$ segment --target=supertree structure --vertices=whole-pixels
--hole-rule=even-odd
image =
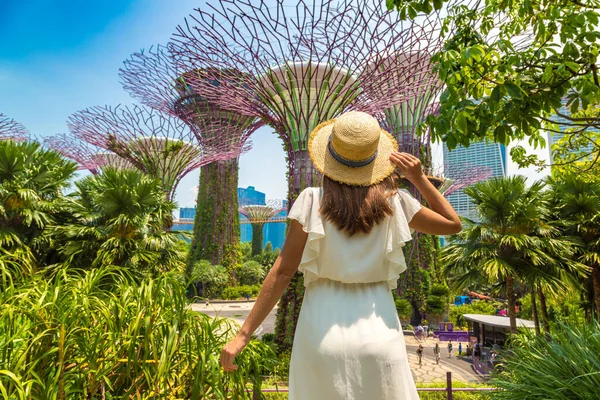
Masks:
[[[307,146],[310,132],[319,124],[351,109],[374,113],[389,107],[408,95],[407,91],[400,87],[389,87],[383,95],[375,89],[392,76],[394,72],[385,68],[385,57],[377,56],[382,51],[399,52],[410,42],[415,42],[413,31],[426,32],[439,28],[437,16],[422,18],[420,22],[400,21],[396,13],[384,10],[381,2],[346,1],[338,4],[327,0],[311,3],[300,1],[294,6],[284,6],[284,0],[278,0],[273,3],[223,0],[216,5],[209,5],[196,11],[184,25],[179,27],[170,46],[174,59],[186,69],[205,70],[204,76],[190,80],[190,85],[204,96],[224,108],[259,117],[276,132],[283,141],[288,163],[288,199],[291,205],[299,190],[317,183],[317,175],[307,154]],[[206,85],[205,80],[218,80],[221,84],[216,87]],[[239,73],[231,74],[232,69]]]
[[[212,154],[219,154],[218,160],[201,167],[193,238],[187,262],[189,271],[198,259],[208,259],[214,264],[220,264],[232,268],[238,261],[240,234],[237,193],[239,156],[250,148],[249,137],[262,123],[257,118],[224,109],[204,98],[187,83],[191,77],[199,78],[204,74],[202,70],[185,70],[177,67],[164,46],[160,45],[134,54],[126,61],[120,71],[121,80],[125,89],[135,98],[145,105],[177,117],[189,125],[197,140],[204,150]],[[204,83],[211,87],[219,84],[215,79]]]
[[[266,205],[245,205],[239,207],[239,213],[246,217],[250,222],[252,229],[252,256],[257,255],[261,253],[263,248],[262,244],[263,242],[263,227],[269,220],[271,218],[284,210],[282,200],[269,200]]]
[[[27,129],[21,124],[1,113],[0,114],[0,140],[6,140],[23,141],[27,140],[29,135]]]
[[[86,142],[74,135],[64,134],[58,134],[44,138],[45,145],[61,154],[65,157],[77,162],[79,169],[84,169],[94,174],[100,173],[102,168],[110,167],[119,168],[135,168],[130,162],[113,153]]]
[[[216,154],[204,153],[200,147],[193,143],[189,127],[181,120],[142,106],[135,105],[131,107],[121,106],[114,107],[104,106],[96,106],[79,111],[69,117],[68,124],[72,133],[86,142],[107,150],[126,160],[139,170],[162,181],[167,200],[172,200],[178,183],[189,172],[215,159]]]
[[[189,85],[207,99],[225,109],[259,117],[276,132],[283,142],[288,168],[288,205],[292,205],[298,193],[306,187],[317,185],[319,178],[308,155],[307,146],[310,133],[321,123],[349,110],[358,110],[375,114],[408,98],[411,92],[405,88],[388,86],[381,94],[381,84],[394,76],[395,71],[386,68],[385,54],[404,52],[412,46],[439,46],[441,41],[435,32],[441,27],[438,13],[411,21],[400,21],[397,13],[384,10],[384,2],[351,0],[338,3],[330,0],[311,2],[300,0],[293,6],[284,5],[284,0],[269,1],[221,0],[214,5],[208,4],[195,12],[175,33],[169,48],[177,64],[185,70],[203,71],[201,75],[190,77]],[[276,328],[276,341],[284,347],[291,345],[303,293],[301,278],[296,276],[279,304]],[[207,80],[217,81],[219,85],[206,85]]]

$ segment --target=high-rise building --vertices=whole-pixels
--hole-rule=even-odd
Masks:
[[[444,164],[451,166],[467,165],[476,166],[484,166],[490,169],[492,173],[490,177],[497,177],[506,176],[507,166],[507,156],[506,147],[500,144],[482,141],[473,143],[468,147],[459,146],[451,152],[444,143],[443,150]],[[476,213],[475,206],[469,197],[461,189],[448,196],[448,200],[459,215],[472,219],[476,217]],[[459,168],[451,168],[446,176],[451,179],[456,177],[451,175],[453,170],[459,171]]]
[[[254,186],[249,186],[246,188],[238,188],[238,201],[240,206],[251,205],[265,205],[266,203],[265,198],[265,194],[256,190]]]

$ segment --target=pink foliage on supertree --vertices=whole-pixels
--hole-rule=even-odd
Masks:
[[[44,144],[48,147],[56,151],[65,157],[77,162],[79,169],[85,169],[94,174],[100,173],[101,169],[106,167],[125,168],[133,168],[133,165],[126,160],[111,152],[86,142],[74,135],[64,134],[58,134],[44,138]]]
[[[25,141],[29,139],[29,133],[23,125],[1,113],[0,114],[0,140],[4,140]]]
[[[124,66],[120,70],[120,76],[124,87],[132,96],[145,105],[177,117],[188,123],[199,142],[206,149],[212,149],[223,152],[223,160],[227,157],[234,158],[249,150],[251,146],[249,139],[250,135],[263,124],[258,118],[226,110],[213,103],[192,88],[188,82],[191,78],[202,73],[202,71],[180,69],[173,61],[166,47],[158,45],[134,54],[124,62]],[[205,83],[211,87],[219,83],[212,81]]]
[[[123,106],[112,107],[106,106],[97,106],[79,111],[69,117],[68,126],[74,135],[91,144],[110,151],[131,163],[134,167],[162,181],[168,199],[172,200],[178,183],[188,173],[204,165],[220,159],[223,155],[216,150],[206,151],[197,144],[189,128],[182,120],[143,106],[135,105],[131,107]]]
[[[292,7],[279,0],[272,2],[241,0],[221,0],[216,5],[206,4],[177,29],[169,48],[178,65],[184,69],[201,72],[190,78],[189,85],[203,97],[225,109],[259,117],[279,135],[287,152],[290,200],[304,187],[316,184],[318,177],[307,154],[308,136],[318,124],[349,110],[359,110],[374,114],[409,99],[417,90],[419,83],[415,83],[415,89],[383,84],[401,75],[389,66],[389,55],[427,49],[432,53],[441,46],[439,31],[441,25],[438,13],[411,21],[400,21],[397,12],[385,10],[383,1],[347,1],[339,3],[327,0],[312,2],[300,0]],[[414,64],[405,63],[402,70],[407,74],[416,74],[422,61],[414,58]],[[212,80],[220,84],[211,86],[205,83]]]
[[[446,164],[443,169],[444,170],[438,173],[434,172],[433,175],[440,176],[443,180],[442,186],[438,189],[446,198],[457,191],[472,185],[476,183],[487,179],[492,176],[492,171],[489,167],[481,165],[462,164],[458,165],[450,165]]]

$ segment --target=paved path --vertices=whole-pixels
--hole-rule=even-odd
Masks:
[[[436,364],[432,349],[438,340],[431,338],[419,342],[414,336],[406,335],[405,339],[409,361],[415,382],[446,382],[446,372],[451,371],[454,381],[473,382],[480,382],[481,378],[474,372],[469,362],[453,357],[448,359],[447,342],[439,342],[442,356],[439,365]],[[229,318],[241,325],[254,304],[253,300],[248,302],[243,302],[212,303],[207,306],[204,302],[191,305],[192,310],[204,313],[210,316],[218,316]],[[260,338],[265,333],[272,333],[274,330],[277,307],[275,307],[255,334]],[[418,358],[415,352],[420,342],[424,347],[424,355],[421,366],[418,365]],[[456,352],[459,344],[455,342],[454,347]]]

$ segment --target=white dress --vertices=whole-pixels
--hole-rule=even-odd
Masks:
[[[319,211],[322,188],[306,188],[299,196],[289,213],[289,218],[299,221],[308,235],[299,270],[303,272],[306,289],[295,333],[290,364],[289,400],[384,400],[419,399],[409,366],[404,339],[391,291],[396,287],[398,277],[406,268],[402,247],[412,238],[408,223],[422,206],[407,191],[401,190],[390,199],[394,214],[372,229],[369,234],[359,234],[349,237],[323,218]]]

